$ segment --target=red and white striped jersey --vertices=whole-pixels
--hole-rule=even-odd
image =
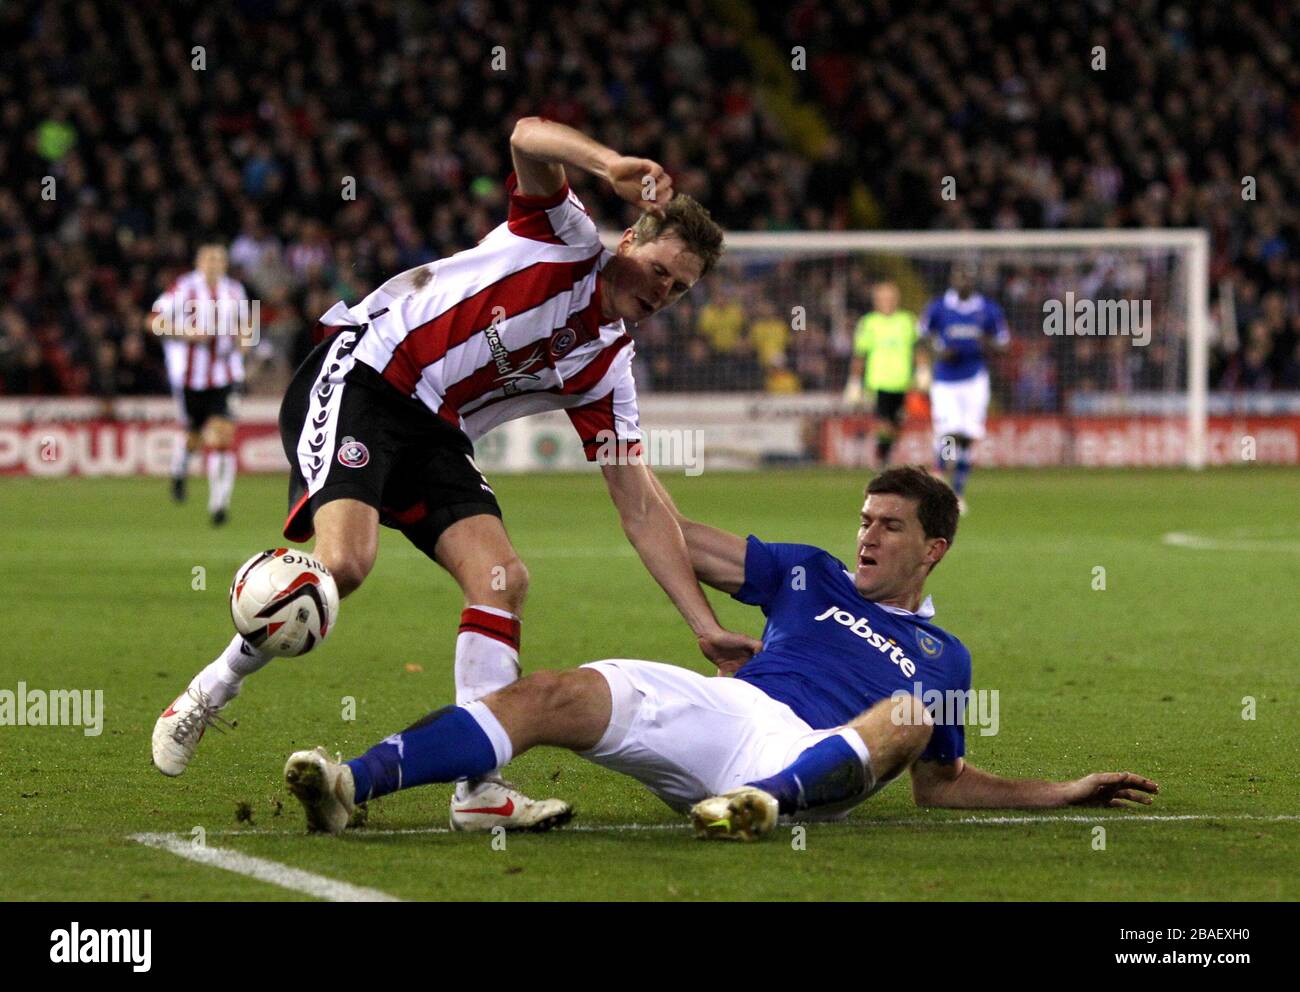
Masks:
[[[402,393],[413,397],[475,440],[505,421],[548,410],[565,409],[578,432],[589,460],[595,460],[600,443],[613,437],[625,442],[640,440],[635,386],[630,367],[634,349],[622,320],[601,323],[601,271],[612,255],[602,247],[594,221],[568,185],[548,197],[521,195],[513,173],[508,179],[509,217],[473,248],[394,276],[350,309],[340,302],[320,319],[325,327],[369,324],[353,355]]]
[[[215,289],[209,285],[201,272],[195,270],[179,277],[153,304],[152,314],[165,316],[168,326],[163,346],[169,381],[174,392],[184,389],[201,390],[225,387],[244,380],[244,368],[240,346],[241,334],[247,332],[247,295],[241,282],[224,276]]]

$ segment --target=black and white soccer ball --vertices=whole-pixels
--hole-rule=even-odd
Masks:
[[[313,649],[333,628],[338,614],[339,598],[337,586],[329,570],[314,557],[296,550],[277,548],[255,554],[237,570],[230,589],[231,614],[238,631],[250,644],[273,656],[299,656]]]

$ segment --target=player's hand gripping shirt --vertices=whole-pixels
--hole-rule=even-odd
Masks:
[[[932,337],[936,358],[933,365],[933,380],[938,381],[957,381],[972,378],[985,369],[981,339],[989,337],[999,344],[1006,344],[1011,339],[1005,316],[999,305],[975,292],[963,301],[954,290],[948,290],[943,296],[932,301],[923,312],[919,330],[921,337]],[[955,360],[946,360],[940,356],[946,351],[955,352]]]
[[[930,622],[934,609],[928,597],[916,614],[870,602],[861,596],[844,564],[823,550],[807,545],[765,543],[750,535],[747,546],[744,583],[733,598],[761,608],[768,619],[762,638],[763,648],[735,675],[787,705],[815,730],[840,726],[899,690],[925,698],[932,689],[944,694],[970,689],[971,665],[969,652],[959,640]],[[956,722],[937,722],[921,760],[950,763],[965,754],[964,728]],[[945,708],[940,706],[933,715],[943,716]]]
[[[357,360],[375,371],[402,394],[411,396],[475,440],[505,421],[547,410],[564,409],[577,429],[589,459],[594,459],[603,440],[637,441],[640,437],[635,387],[631,371],[634,348],[622,320],[601,323],[601,271],[613,255],[602,247],[594,222],[567,184],[549,197],[520,195],[513,172],[507,181],[509,218],[471,249],[394,276],[351,309],[339,303],[320,319],[325,326],[369,324],[354,353]]]

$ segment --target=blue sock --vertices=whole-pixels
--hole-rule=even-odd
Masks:
[[[358,758],[346,762],[354,777],[356,802],[363,802],[403,789],[435,782],[448,782],[484,774],[497,766],[497,757],[491,740],[471,714],[462,707],[449,706],[430,714],[406,730],[386,738]]]
[[[818,806],[850,799],[862,793],[867,788],[867,775],[861,756],[840,736],[836,734],[803,751],[793,763],[774,776],[747,784],[767,792],[777,798],[782,815]]]
[[[972,467],[972,463],[967,452],[961,452],[958,456],[952,484],[952,488],[958,496],[962,495]]]

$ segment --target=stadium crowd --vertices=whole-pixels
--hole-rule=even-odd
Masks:
[[[1300,389],[1300,71],[1282,39],[1300,37],[1300,11],[1285,3],[1182,6],[1149,0],[1041,5],[973,1],[807,0],[790,8],[753,4],[776,53],[807,47],[801,97],[819,108],[834,136],[816,156],[800,155],[758,95],[752,48],[705,0],[577,0],[557,19],[549,6],[471,0],[175,3],[147,0],[127,5],[25,0],[0,6],[0,175],[0,393],[129,395],[166,392],[156,340],[142,329],[151,303],[207,239],[229,243],[232,268],[259,302],[262,342],[249,365],[273,386],[305,352],[313,322],[339,297],[353,302],[389,274],[470,246],[503,218],[508,134],[515,118],[533,112],[582,128],[613,147],[657,159],[730,230],[853,228],[852,184],[866,183],[886,228],[1204,226],[1212,232],[1215,303],[1214,385],[1231,390]],[[820,309],[794,334],[781,295],[751,294],[718,276],[681,305],[637,329],[642,389],[839,389],[855,314]],[[1055,404],[1057,374],[1031,325],[1012,328],[1024,339],[1008,389]],[[574,177],[580,196],[606,227],[628,222],[631,209],[587,177]],[[789,271],[777,276],[807,301],[829,295],[827,276]],[[849,275],[848,310],[865,307],[868,286],[860,273]],[[956,178],[956,198],[940,197],[943,176]],[[1105,49],[1106,69],[1090,68],[1095,46]],[[1116,385],[1100,362],[1095,388]]]
[[[802,0],[788,8],[756,5],[765,31],[809,51],[809,71],[801,76],[804,97],[821,107],[844,140],[892,229],[1000,229],[1096,227],[1203,227],[1211,233],[1212,385],[1224,389],[1300,389],[1300,54],[1300,8],[1286,0],[1184,3],[1167,0],[1101,0],[1044,4],[990,0]],[[953,178],[957,195],[945,200],[941,182]]]

